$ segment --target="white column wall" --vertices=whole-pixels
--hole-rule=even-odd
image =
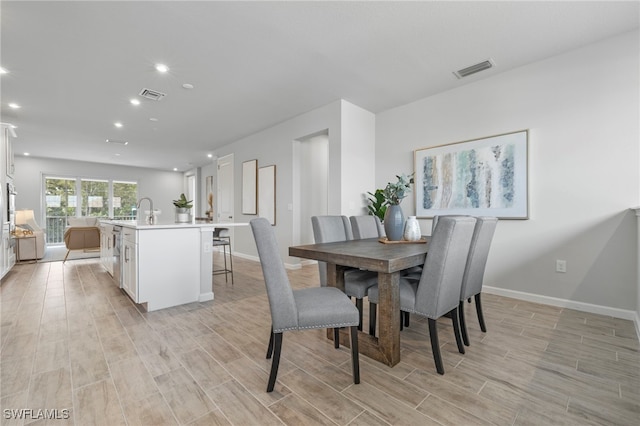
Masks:
[[[273,127],[239,140],[216,151],[219,157],[233,152],[236,163],[236,181],[241,182],[241,162],[251,159],[258,159],[258,166],[276,164],[276,234],[284,262],[291,266],[299,265],[299,259],[288,257],[288,248],[294,240],[294,190],[299,183],[294,181],[294,141],[320,132],[328,134],[329,144],[328,185],[328,197],[327,204],[328,214],[357,214],[362,211],[356,207],[361,201],[362,195],[374,187],[374,164],[375,118],[373,114],[343,100],[338,100],[330,104],[293,118]],[[258,258],[250,228],[237,228],[235,233],[236,253],[247,257]],[[251,220],[256,216],[236,214],[236,222],[244,222]],[[238,212],[241,198],[240,189],[237,188],[235,200]],[[354,209],[350,209],[350,204],[354,202]]]
[[[342,214],[349,216],[367,214],[366,192],[375,192],[375,114],[342,100],[342,146],[342,180],[341,184],[342,194]]]

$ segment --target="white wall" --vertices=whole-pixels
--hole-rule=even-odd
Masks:
[[[632,312],[637,309],[635,218],[629,208],[638,205],[640,191],[639,158],[639,35],[637,31],[523,67],[376,115],[376,185],[381,188],[397,174],[413,171],[413,151],[418,148],[433,146],[530,128],[529,165],[530,220],[502,220],[498,226],[487,266],[485,284],[506,291],[515,291],[578,302],[583,307],[592,304]],[[555,272],[555,259],[566,259],[568,272],[564,274]],[[402,203],[405,214],[414,213],[413,196]],[[429,230],[430,220],[421,223],[424,232]]]
[[[375,114],[347,102],[342,101],[342,129],[342,158],[348,160],[342,161],[341,192],[343,211],[346,216],[367,214],[367,201],[366,192],[374,192],[375,172],[375,148]]]
[[[141,168],[65,160],[60,160],[31,157],[16,156],[16,171],[14,180],[18,194],[16,198],[16,209],[33,209],[36,216],[41,222],[43,217],[42,194],[42,175],[72,176],[109,179],[115,179],[135,181],[138,183],[138,198],[149,197],[154,201],[154,208],[162,211],[159,221],[174,221],[174,208],[171,200],[178,198],[181,193],[185,191],[183,173]],[[144,208],[148,209],[148,205],[144,204]]]

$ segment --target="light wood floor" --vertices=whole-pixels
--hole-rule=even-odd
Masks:
[[[402,363],[390,369],[361,355],[361,385],[352,385],[349,349],[335,350],[322,331],[291,332],[284,335],[283,356],[275,392],[265,393],[270,363],[265,357],[271,321],[259,264],[235,257],[235,285],[225,283],[223,275],[214,276],[215,301],[187,305],[150,313],[141,312],[115,285],[96,259],[17,265],[1,283],[1,374],[0,397],[2,424],[147,425],[179,424],[202,425],[334,424],[342,425],[431,424],[454,425],[544,425],[563,424],[640,425],[640,362],[639,345],[632,322],[489,295],[483,296],[488,333],[480,332],[472,305],[467,306],[471,343],[465,355],[458,354],[448,320],[438,322],[446,372],[444,377],[435,373],[426,323],[413,316],[411,326],[402,332]],[[61,418],[68,409],[69,420],[15,420],[9,410],[32,409],[32,417],[37,417],[39,409],[55,410]],[[318,284],[317,266],[289,273],[294,287],[314,286]]]

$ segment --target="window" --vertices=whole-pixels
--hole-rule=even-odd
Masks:
[[[90,217],[109,217],[109,205],[108,201],[109,197],[109,181],[103,180],[95,180],[81,179],[81,186],[82,201],[81,210],[81,216]]]
[[[71,179],[58,177],[50,177],[45,179],[45,206],[46,229],[47,243],[61,243],[63,240],[63,235],[67,222],[67,217],[76,217],[76,183],[75,179]]]
[[[113,181],[113,212],[112,217],[119,220],[135,219],[136,215],[137,195],[137,184],[133,182],[125,182]]]
[[[69,217],[87,217],[110,218],[121,220],[135,219],[137,195],[137,182],[131,182],[101,179],[51,176],[45,176],[44,181],[44,192],[46,232],[48,244],[62,244]]]

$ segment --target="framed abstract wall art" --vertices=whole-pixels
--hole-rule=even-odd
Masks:
[[[503,219],[528,219],[528,129],[516,132],[415,150],[414,156],[416,216],[423,218],[430,218],[437,215],[454,215],[493,216]]]

